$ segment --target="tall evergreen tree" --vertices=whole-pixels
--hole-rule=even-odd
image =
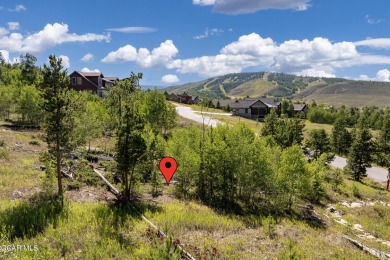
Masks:
[[[369,130],[361,124],[359,129],[356,134],[356,136],[351,146],[349,156],[348,154],[347,164],[355,181],[361,181],[362,178],[367,176],[366,172],[366,168],[371,166],[370,164],[372,160],[372,147],[373,145],[371,140],[372,136]]]
[[[352,141],[351,136],[351,135],[346,128],[346,121],[342,118],[338,118],[335,122],[332,130],[331,139],[332,144],[334,152],[340,155],[345,155],[347,154]]]
[[[307,141],[307,146],[311,149],[312,153],[312,158],[315,159],[319,158],[323,153],[326,153],[331,151],[330,141],[329,138],[324,129],[314,129],[309,132],[309,137]]]
[[[37,78],[38,73],[38,69],[35,65],[35,64],[37,60],[35,56],[29,53],[25,55],[20,56],[20,60],[21,76],[23,81],[29,85],[30,85],[34,84]]]
[[[43,73],[43,79],[39,86],[42,92],[42,97],[44,101],[42,105],[45,114],[44,121],[44,125],[46,132],[46,141],[48,145],[48,151],[50,156],[54,161],[56,170],[58,185],[58,194],[63,202],[63,194],[61,170],[61,165],[64,159],[64,155],[69,151],[70,136],[73,126],[73,120],[69,109],[70,101],[67,92],[68,92],[69,78],[67,75],[67,69],[64,70],[62,64],[62,59],[52,55],[49,55],[49,65],[44,64]]]

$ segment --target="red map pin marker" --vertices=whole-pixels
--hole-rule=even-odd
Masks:
[[[177,163],[175,159],[171,157],[165,157],[161,159],[159,164],[159,168],[165,179],[168,184],[173,176],[177,168]]]

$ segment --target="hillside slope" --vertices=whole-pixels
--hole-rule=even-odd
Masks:
[[[248,96],[255,97],[266,95],[272,97],[309,101],[314,100],[317,102],[338,106],[343,105],[362,107],[361,106],[373,105],[381,107],[385,107],[390,105],[390,83],[386,82],[358,81],[336,78],[305,77],[279,73],[256,72],[254,73],[237,73],[214,77],[203,81],[188,83],[182,85],[166,88],[165,90],[170,93],[172,92],[177,93],[186,92],[189,94],[212,98],[243,98]]]

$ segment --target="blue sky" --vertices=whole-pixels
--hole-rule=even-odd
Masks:
[[[303,75],[385,81],[390,81],[390,0],[356,0],[352,1],[326,0],[185,0],[82,1],[3,0],[0,4],[0,52],[12,63],[21,55],[30,52],[38,58],[38,65],[45,63],[50,53],[61,57],[69,72],[77,71],[99,70],[106,76],[127,77],[131,71],[144,73],[142,84],[164,86],[201,80],[214,76],[237,72],[265,71],[289,73]]]

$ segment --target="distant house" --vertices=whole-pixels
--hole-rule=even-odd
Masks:
[[[237,102],[239,101],[235,99],[233,100],[228,99],[224,100],[222,100],[214,99],[210,101],[208,105],[209,108],[213,108],[222,109],[226,110],[228,107],[231,108],[232,104]]]
[[[275,109],[279,113],[280,109],[280,105],[279,103],[275,103],[272,99],[268,98],[247,98],[243,100],[235,103],[231,103],[231,108],[234,116],[235,115],[240,116],[252,119],[259,120],[263,120],[265,116],[269,114],[271,110],[271,109]]]
[[[305,119],[308,111],[308,106],[305,104],[293,104],[294,108],[294,114],[302,114]]]
[[[181,94],[179,94],[171,93],[166,96],[167,100],[168,100],[180,103],[189,104],[196,104],[200,102],[200,98],[197,96],[193,96],[189,95],[185,92]]]
[[[76,91],[87,90],[91,91],[97,94],[101,97],[105,96],[104,95],[103,91],[107,89],[116,81],[120,79],[116,77],[106,77],[100,72],[85,72],[75,71],[70,74],[70,83],[69,88],[76,90]]]

